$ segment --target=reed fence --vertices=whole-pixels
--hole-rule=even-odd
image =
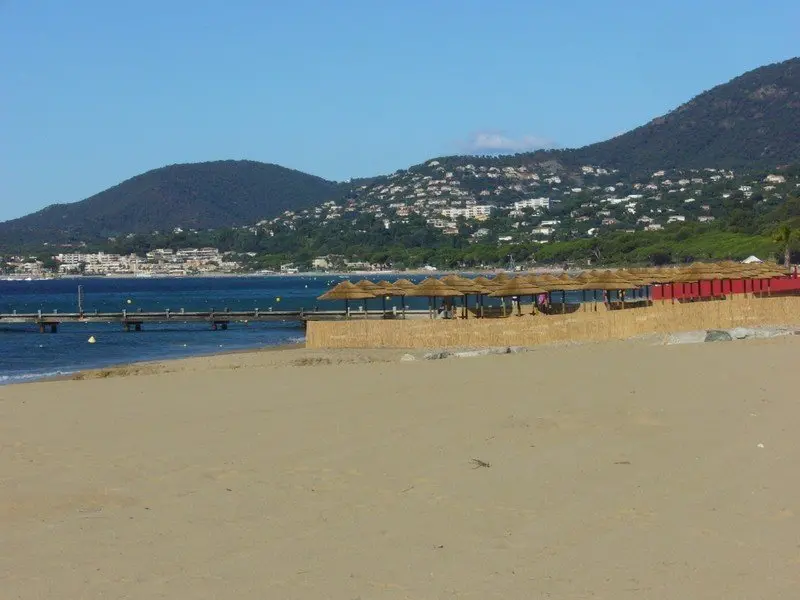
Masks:
[[[629,338],[644,334],[671,333],[704,329],[719,329],[743,326],[800,325],[800,297],[740,297],[733,299],[686,303],[656,302],[650,306],[615,310],[583,310],[565,314],[509,316],[505,318],[434,320],[341,321],[337,322],[309,321],[306,335],[306,347],[313,348],[431,348],[525,346],[566,341],[598,341]]]

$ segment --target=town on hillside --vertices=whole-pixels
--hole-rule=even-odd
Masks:
[[[632,176],[599,166],[585,165],[569,171],[557,163],[494,166],[469,162],[466,156],[428,162],[357,187],[342,199],[326,201],[312,208],[284,212],[279,216],[227,231],[220,237],[245,241],[228,247],[211,246],[210,233],[177,228],[167,236],[154,231],[150,246],[160,240],[166,243],[143,251],[117,252],[112,250],[139,236],[130,235],[109,239],[105,249],[90,252],[85,243],[44,256],[5,256],[0,264],[4,274],[20,276],[69,275],[193,275],[246,272],[361,271],[425,267],[425,263],[396,265],[391,259],[371,260],[367,253],[348,252],[327,243],[294,252],[298,238],[309,239],[309,232],[338,239],[344,227],[356,242],[375,233],[359,228],[364,219],[389,233],[402,229],[423,229],[436,239],[457,238],[465,243],[509,247],[519,244],[543,246],[576,239],[598,238],[612,232],[658,232],[675,225],[694,223],[710,225],[720,219],[729,224],[757,213],[766,214],[800,192],[800,168],[781,169],[757,174],[738,174],[726,169],[658,170],[646,176]],[[258,262],[259,248],[272,249],[276,259],[268,267]],[[191,246],[192,241],[208,242],[210,246]],[[249,239],[258,240],[259,246],[247,247]],[[475,264],[478,268],[497,265]]]

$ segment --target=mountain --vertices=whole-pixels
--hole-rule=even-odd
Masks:
[[[800,57],[758,68],[701,94],[667,114],[615,138],[574,150],[540,154],[573,163],[597,164],[630,172],[650,172],[663,169],[712,167],[737,169],[774,166],[800,161]]]
[[[572,189],[588,185],[609,186],[623,179],[640,179],[662,170],[701,169],[735,169],[737,173],[773,169],[783,165],[800,163],[800,57],[758,68],[703,93],[669,113],[613,139],[576,149],[542,151],[502,156],[452,156],[440,158],[389,175],[337,183],[274,165],[248,161],[226,161],[168,166],[145,173],[78,203],[55,205],[28,216],[0,224],[0,247],[11,248],[26,244],[91,240],[135,232],[165,231],[176,227],[201,229],[250,224],[273,217],[286,210],[297,211],[317,206],[325,201],[344,199],[381,204],[425,200],[429,182],[436,181],[442,184],[428,200],[447,203],[486,199],[501,205],[536,195],[547,195],[557,202]],[[594,176],[586,178],[588,167]]]
[[[540,165],[571,170],[584,165],[593,165],[638,175],[666,169],[683,169],[722,168],[745,170],[775,167],[800,161],[800,57],[760,67],[704,92],[672,111],[628,132],[605,141],[574,149],[545,150],[501,156],[448,156],[435,159],[447,167],[470,164],[491,167]]]
[[[63,242],[101,238],[126,233],[147,233],[156,230],[170,230],[176,227],[202,229],[247,224],[275,216],[286,210],[297,210],[340,197],[343,193],[341,185],[318,177],[272,164],[230,160],[190,164],[170,165],[143,173],[82,201],[69,204],[56,204],[22,218],[0,223],[0,245],[7,247],[17,244],[40,241]]]

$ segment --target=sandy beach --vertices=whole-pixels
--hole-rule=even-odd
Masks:
[[[78,379],[0,387],[0,586],[3,598],[386,599],[685,598],[795,598],[800,584],[798,441],[795,424],[800,418],[796,371],[800,337],[670,347],[644,341],[543,347],[522,354],[430,361],[400,361],[403,351],[313,351],[301,349],[200,358],[93,373]]]

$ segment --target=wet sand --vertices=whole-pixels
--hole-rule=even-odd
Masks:
[[[795,469],[800,451],[797,363],[800,337],[668,347],[640,341],[543,348],[523,354],[401,363],[399,351],[311,351],[302,349],[200,358],[90,373],[79,379],[0,387],[0,586],[2,598],[272,598],[389,599],[678,598],[795,598],[800,584],[800,486]]]

